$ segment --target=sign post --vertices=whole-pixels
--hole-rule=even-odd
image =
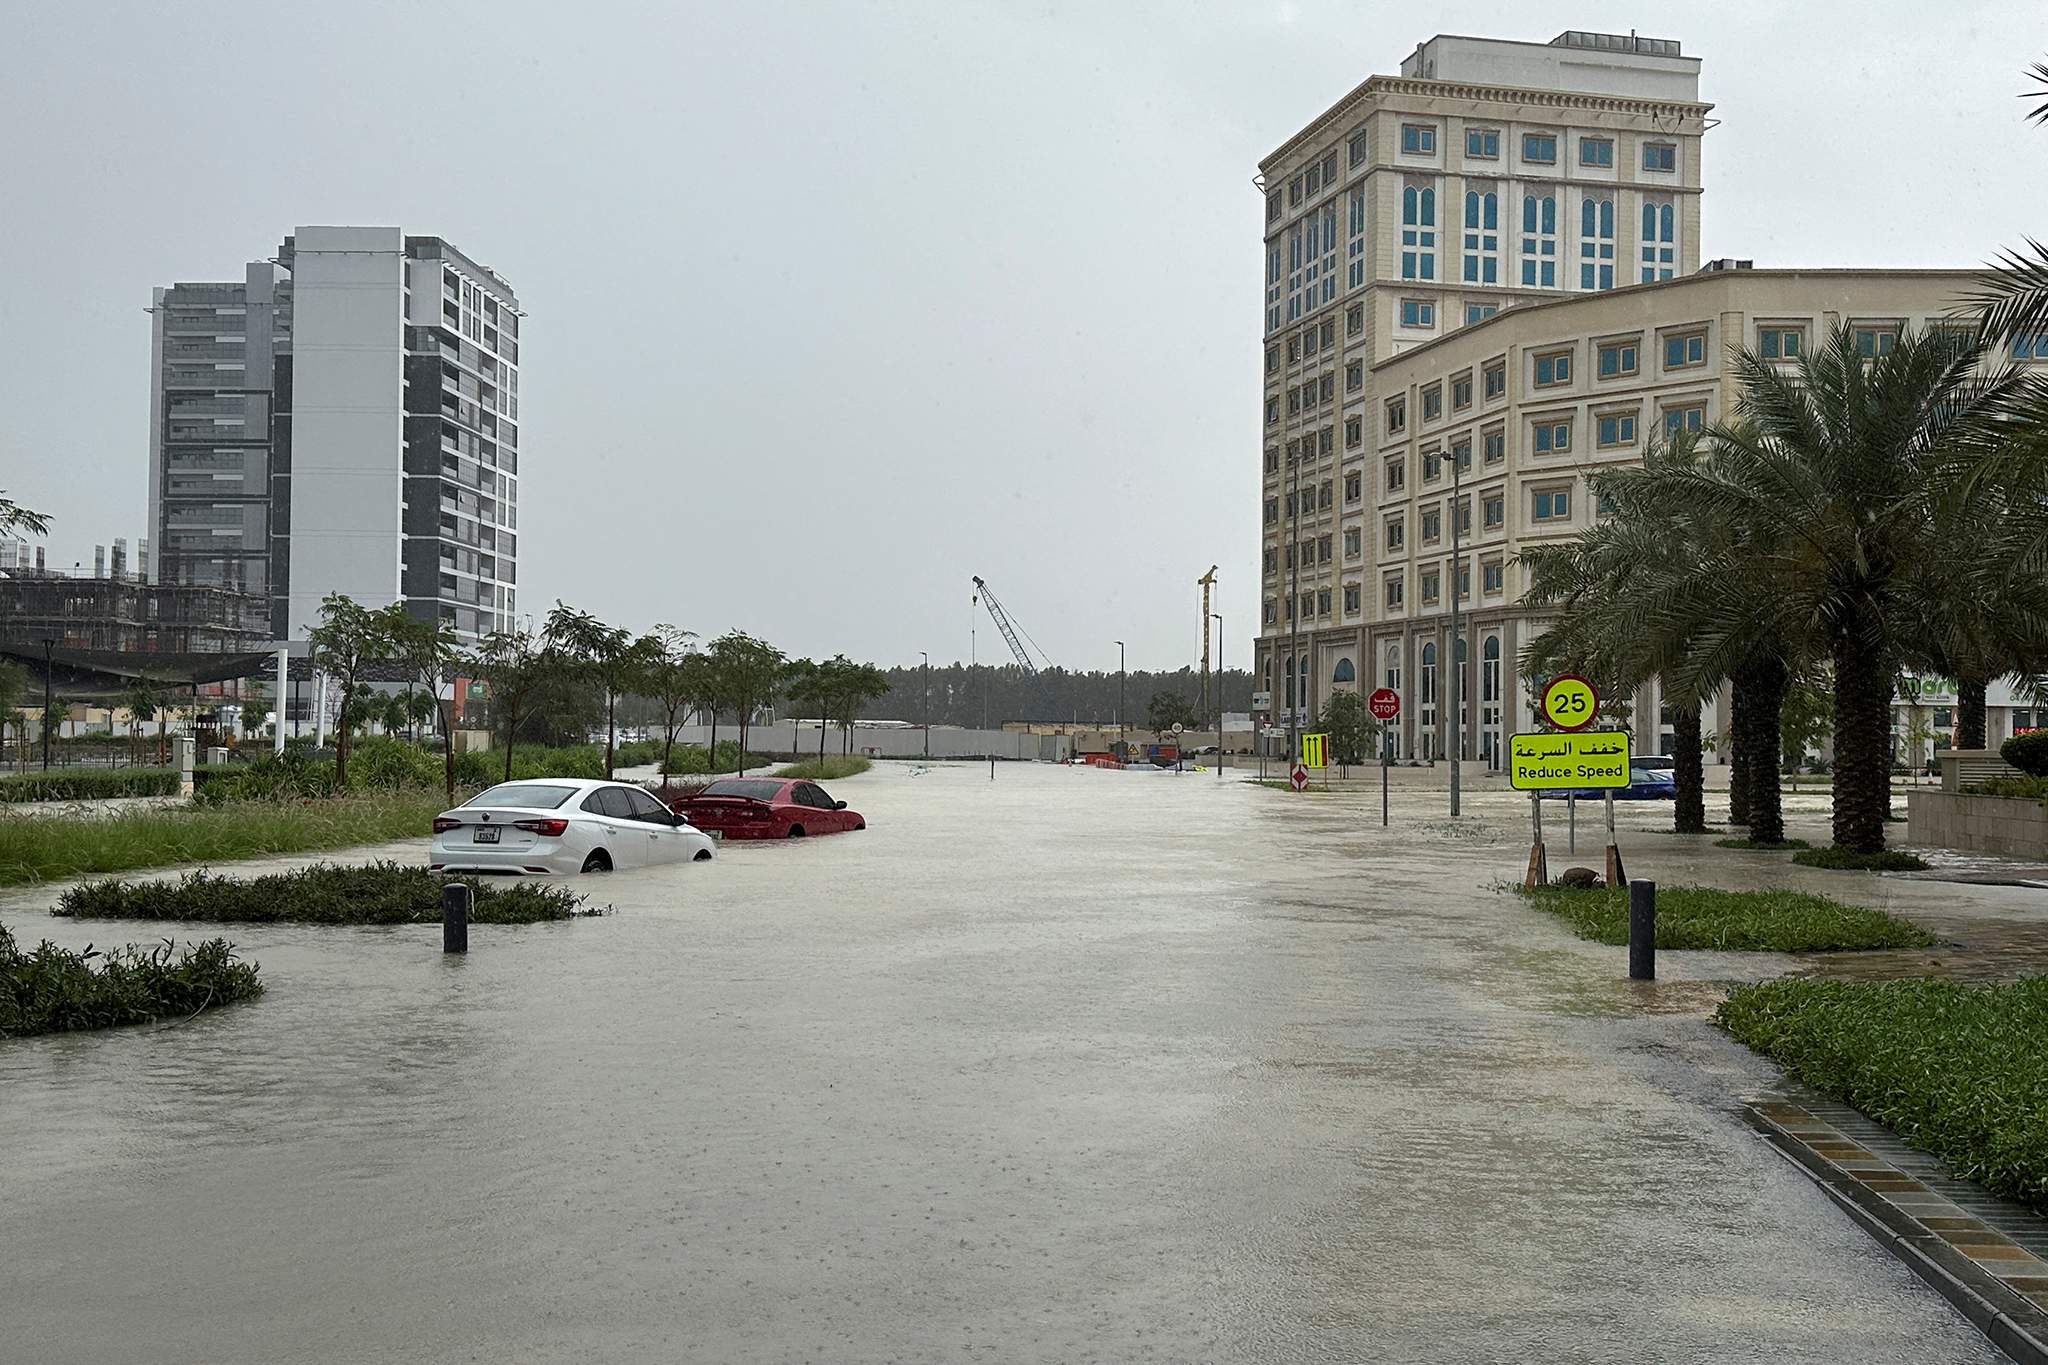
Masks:
[[[1371,692],[1367,702],[1369,713],[1383,725],[1382,748],[1382,820],[1383,828],[1389,825],[1388,779],[1392,758],[1392,734],[1384,727],[1399,715],[1400,696],[1393,688],[1381,687]]]
[[[1541,691],[1537,713],[1558,732],[1511,735],[1509,761],[1511,787],[1532,793],[1532,848],[1524,883],[1534,887],[1547,882],[1547,858],[1543,838],[1540,800],[1546,789],[1574,793],[1587,788],[1604,789],[1608,813],[1608,884],[1619,885],[1620,858],[1612,820],[1612,790],[1630,783],[1630,741],[1627,732],[1590,730],[1598,714],[1598,694],[1589,681],[1570,673],[1551,679]]]

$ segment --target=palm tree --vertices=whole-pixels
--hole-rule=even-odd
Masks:
[[[1663,472],[1668,493],[1707,520],[1728,525],[1746,572],[1771,586],[1770,616],[1800,621],[1832,660],[1837,753],[1833,834],[1837,847],[1860,853],[1882,852],[1889,796],[1889,714],[1895,669],[1917,648],[1908,598],[1917,575],[1931,575],[1943,478],[2012,386],[2008,376],[1975,377],[1981,351],[1946,334],[1903,334],[1885,355],[1864,356],[1849,330],[1839,329],[1789,371],[1753,352],[1738,353],[1732,367],[1742,385],[1741,420],[1710,431],[1711,457]],[[1749,766],[1753,805],[1758,784],[1775,780],[1776,764]]]

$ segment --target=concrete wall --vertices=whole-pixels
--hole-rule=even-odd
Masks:
[[[2038,801],[1989,796],[1962,795],[1948,791],[1908,791],[1908,843],[2035,859],[2048,859],[2048,804]]]
[[[343,592],[374,609],[400,597],[403,448],[403,238],[399,228],[301,227],[296,231],[293,456],[289,634],[300,639],[318,620],[320,599],[330,592]]]

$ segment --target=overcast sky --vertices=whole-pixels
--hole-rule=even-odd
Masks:
[[[390,224],[447,238],[509,278],[524,305],[520,598],[534,612],[558,597],[636,628],[667,620],[710,635],[738,625],[799,654],[845,653],[886,663],[967,656],[971,575],[982,574],[1055,662],[1114,669],[1121,636],[1134,666],[1177,667],[1197,652],[1196,576],[1216,562],[1231,661],[1246,664],[1257,613],[1260,199],[1249,183],[1260,158],[1369,73],[1387,73],[1435,31],[1545,40],[1570,27],[1681,38],[1720,123],[1706,138],[1703,258],[1744,255],[1761,265],[1969,265],[2048,226],[2048,133],[2023,124],[2023,69],[2048,49],[2048,15],[2039,2],[1616,4],[1169,3],[683,4],[56,4],[1,0],[0,489],[55,518],[52,562],[91,561],[93,544],[146,535],[149,289],[178,280],[236,279],[298,223]],[[1002,657],[983,617],[979,657]]]

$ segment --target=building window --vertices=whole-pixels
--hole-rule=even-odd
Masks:
[[[1405,396],[1387,399],[1384,406],[1385,420],[1385,428],[1388,434],[1397,434],[1405,430],[1406,420]]]
[[[1400,324],[1406,327],[1429,328],[1434,326],[1434,304],[1432,300],[1405,298],[1400,301]]]
[[[1504,458],[1504,429],[1496,427],[1487,430],[1482,435],[1482,457],[1485,464],[1493,464],[1501,462]]]
[[[1499,196],[1496,190],[1489,188],[1484,190],[1472,189],[1465,194],[1463,277],[1465,282],[1492,284],[1499,283]]]
[[[1362,304],[1355,304],[1348,307],[1346,311],[1346,331],[1347,337],[1357,337],[1363,334],[1364,326],[1364,309]]]
[[[1284,197],[1280,192],[1276,191],[1268,195],[1266,220],[1270,223],[1277,221],[1282,215],[1284,211]]]
[[[1279,518],[1279,501],[1276,497],[1266,499],[1264,507],[1264,523],[1270,525],[1276,523]]]
[[[1500,132],[1496,129],[1467,129],[1465,137],[1466,153],[1467,157],[1478,159],[1498,159],[1500,152]]]
[[[1436,148],[1436,130],[1433,126],[1420,124],[1402,124],[1401,129],[1401,150],[1406,155],[1434,155]]]
[[[1397,610],[1403,606],[1405,582],[1403,574],[1397,572],[1387,576],[1384,581],[1384,600],[1386,608]]]
[[[1422,572],[1419,578],[1419,589],[1421,600],[1424,605],[1434,605],[1439,602],[1441,594],[1441,576],[1439,570],[1432,569]]]
[[[1322,616],[1327,616],[1331,613],[1332,605],[1332,593],[1330,589],[1325,588],[1317,591],[1317,615]]]
[[[1361,595],[1359,587],[1354,584],[1346,584],[1343,590],[1344,609],[1346,613],[1355,614],[1360,610],[1360,599]]]
[[[1500,595],[1504,589],[1504,566],[1502,561],[1492,560],[1482,564],[1482,593],[1491,596]],[[1489,647],[1497,649],[1497,641],[1489,640]],[[1491,665],[1497,674],[1498,666],[1497,662]]]
[[[1555,164],[1557,157],[1556,136],[1551,134],[1525,133],[1522,138],[1522,159],[1526,162],[1534,164]]]
[[[1265,450],[1265,473],[1276,473],[1279,466],[1279,453],[1277,448],[1268,446]]]
[[[1345,555],[1348,561],[1360,558],[1362,537],[1360,530],[1355,527],[1344,531],[1344,539]]]
[[[1490,363],[1483,369],[1483,395],[1486,401],[1501,397],[1505,391],[1505,380],[1506,368],[1504,360]]]
[[[1334,501],[1333,481],[1325,480],[1319,486],[1317,498],[1319,510],[1327,510],[1332,506]],[[1325,545],[1324,560],[1328,559],[1327,545],[1328,537],[1324,537]]]
[[[1362,418],[1355,415],[1345,419],[1345,445],[1347,449],[1358,449],[1362,444]]]
[[[1473,400],[1473,379],[1469,371],[1452,378],[1452,405],[1454,410],[1461,411],[1471,407]]]
[[[1423,458],[1424,483],[1433,483],[1440,479],[1442,474],[1442,456],[1438,448],[1424,451]]]
[[[1636,438],[1637,417],[1633,412],[1600,414],[1596,418],[1596,446],[1605,449],[1634,445]]]
[[[1290,365],[1298,364],[1302,357],[1303,337],[1299,335],[1291,335],[1287,341],[1287,358]]]
[[[1325,402],[1331,401],[1335,392],[1335,380],[1332,374],[1325,373],[1320,377],[1317,387],[1320,401]]]
[[[1669,200],[1655,201],[1646,199],[1642,207],[1641,234],[1641,283],[1673,279],[1675,265],[1675,215],[1673,203]]]
[[[1497,492],[1486,495],[1482,501],[1482,525],[1485,530],[1495,530],[1504,526],[1504,495]]]
[[[1279,421],[1279,401],[1277,397],[1270,397],[1266,399],[1265,411],[1266,423],[1271,426]]]
[[[1599,345],[1597,355],[1597,369],[1600,378],[1604,379],[1635,375],[1638,371],[1638,342],[1633,339],[1625,341],[1607,342]]]
[[[1555,194],[1526,195],[1523,204],[1523,224],[1521,242],[1521,281],[1524,286],[1551,288],[1556,286],[1557,224]]]
[[[1263,570],[1269,574],[1276,572],[1278,568],[1279,553],[1277,548],[1269,546],[1264,549],[1263,556]]]
[[[1455,461],[1460,472],[1465,473],[1469,472],[1472,464],[1470,437],[1461,437],[1454,442],[1452,449],[1452,456]]]
[[[1458,590],[1458,595],[1461,600],[1469,599],[1471,595],[1471,572],[1468,564],[1461,563],[1457,566],[1456,575]],[[1465,656],[1464,650],[1459,649],[1459,662],[1464,662]]]
[[[1442,517],[1441,507],[1429,507],[1420,514],[1420,534],[1422,543],[1426,545],[1438,543],[1441,539]]]
[[[1316,326],[1310,325],[1299,336],[1301,356],[1305,359],[1313,356],[1316,352],[1318,341],[1318,330]]]
[[[1363,386],[1363,361],[1352,361],[1347,364],[1345,374],[1345,387],[1347,393],[1360,391]]]
[[[1347,290],[1362,287],[1365,278],[1366,198],[1364,188],[1351,190],[1348,199],[1347,276]],[[1362,315],[1358,330],[1362,330]]]
[[[1290,391],[1289,415],[1297,415],[1305,409],[1313,408],[1316,401],[1316,390],[1313,379]]]
[[[1694,403],[1665,409],[1663,417],[1666,435],[1674,437],[1684,432],[1698,432],[1705,427],[1705,404]]]
[[[1557,387],[1567,385],[1571,382],[1572,352],[1568,349],[1539,354],[1534,359],[1534,386],[1538,388]]]
[[[1402,491],[1405,487],[1405,461],[1399,457],[1387,460],[1384,469],[1385,490],[1390,493]]]
[[[1703,330],[1664,337],[1664,369],[1669,370],[1693,368],[1705,365],[1706,335]]]
[[[1425,421],[1434,421],[1441,418],[1443,409],[1443,394],[1441,384],[1433,383],[1422,390],[1422,412]]]
[[[1465,304],[1464,315],[1465,324],[1469,325],[1482,321],[1495,315],[1498,311],[1498,305],[1494,304],[1469,303]]]
[[[1265,353],[1265,369],[1267,374],[1272,374],[1276,372],[1279,366],[1279,351],[1277,347],[1267,347]]]
[[[1471,498],[1461,497],[1455,502],[1454,517],[1456,529],[1460,537],[1469,539],[1472,531],[1472,513]]]
[[[1538,522],[1555,522],[1570,519],[1570,488],[1537,489],[1533,495],[1533,519]]]
[[[1278,616],[1277,606],[1273,600],[1267,599],[1263,605],[1263,619],[1266,624],[1276,624]]]
[[[1334,347],[1335,335],[1335,318],[1326,318],[1320,323],[1319,332],[1321,345],[1325,350]]]
[[[1604,138],[1581,137],[1579,141],[1579,164],[1583,167],[1610,168],[1614,165],[1614,143],[1612,139]]]
[[[1362,474],[1354,470],[1345,475],[1344,489],[1345,501],[1349,503],[1359,502],[1362,498]]]
[[[1760,353],[1765,359],[1782,360],[1796,360],[1804,354],[1805,327],[1801,326],[1771,326],[1759,329]]]
[[[1613,199],[1589,197],[1582,200],[1581,227],[1581,290],[1606,290],[1614,287],[1615,236],[1615,212]]]
[[[1896,345],[1900,332],[1898,325],[1859,324],[1852,328],[1853,341],[1858,355],[1865,358],[1873,358],[1888,355]]]
[[[1317,434],[1318,455],[1327,458],[1332,452],[1334,431],[1333,427],[1325,426]]]
[[[1651,142],[1644,144],[1642,166],[1645,171],[1676,172],[1676,153],[1677,149],[1675,144]]]
[[[1411,184],[1404,188],[1402,199],[1402,279],[1435,280],[1436,240],[1436,191],[1432,186]]]
[[[2048,334],[2034,333],[2016,336],[2010,346],[2010,354],[2014,361],[2027,361],[2048,359]]]
[[[1369,136],[1366,128],[1360,128],[1349,136],[1348,143],[1348,166],[1354,169],[1366,163],[1369,153]]]
[[[1537,454],[1567,452],[1571,446],[1571,422],[1567,419],[1547,419],[1536,423],[1533,429],[1533,449]]]
[[[1384,544],[1387,551],[1399,551],[1405,546],[1405,523],[1404,518],[1398,516],[1387,519],[1384,525]]]

